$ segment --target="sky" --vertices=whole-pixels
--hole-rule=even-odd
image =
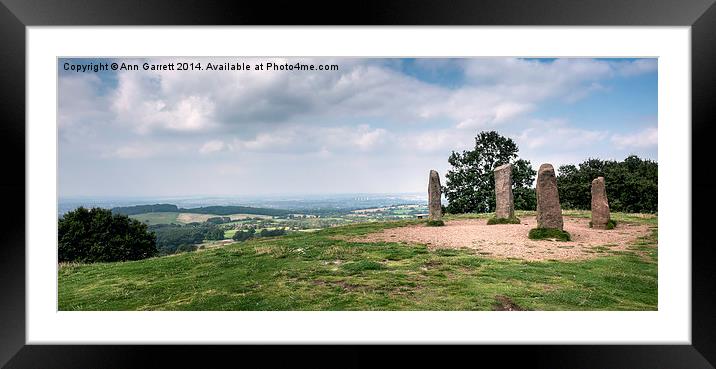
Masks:
[[[543,162],[554,165],[577,164],[589,158],[621,160],[631,154],[657,161],[657,59],[588,59],[448,58],[434,59],[360,58],[156,58],[148,59],[58,59],[58,175],[60,197],[97,196],[181,196],[204,195],[229,196],[291,194],[378,193],[426,192],[429,170],[438,170],[443,182],[451,152],[473,149],[476,133],[493,130],[516,141],[521,159],[529,160],[536,170]],[[338,70],[304,71],[256,70],[224,71],[206,70],[207,63],[222,64],[227,62],[253,65],[271,62],[277,64],[338,65]],[[75,71],[65,69],[65,65],[112,63],[139,64],[140,70]],[[182,63],[201,63],[203,70],[143,71],[143,63],[163,65]]]

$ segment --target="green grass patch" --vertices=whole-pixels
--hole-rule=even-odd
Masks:
[[[177,219],[179,212],[156,212],[154,213],[147,213],[131,215],[129,217],[137,220],[148,225],[165,224],[181,224]]]
[[[426,224],[426,225],[431,227],[444,226],[445,224],[443,220],[428,220]]]
[[[516,217],[508,218],[499,218],[493,217],[489,219],[488,218],[487,225],[504,224],[520,224],[520,219]]]
[[[528,237],[531,239],[536,240],[553,239],[559,241],[570,241],[571,238],[568,232],[562,230],[550,228],[534,228],[530,230]]]
[[[60,265],[58,273],[58,306],[61,311],[75,310],[92,311],[181,310],[190,311],[213,310],[284,310],[295,311],[378,310],[448,311],[455,310],[657,310],[657,284],[658,232],[654,218],[629,217],[630,221],[653,225],[651,233],[628,246],[628,253],[613,254],[605,249],[594,251],[595,259],[575,261],[528,261],[512,259],[498,259],[478,254],[474,250],[444,249],[429,251],[425,245],[387,242],[365,243],[347,241],[353,237],[401,226],[423,224],[423,220],[363,223],[329,228],[314,232],[297,232],[281,237],[261,238],[196,252],[125,262],[88,264],[66,263]]]
[[[606,225],[606,229],[609,230],[613,229],[616,227],[617,223],[618,222],[612,219],[609,219]],[[591,220],[589,223],[589,227],[592,228],[593,226],[593,224]]]
[[[348,263],[342,266],[343,269],[349,272],[354,273],[359,273],[364,271],[379,270],[386,269],[386,266],[380,263],[372,261],[362,260],[360,261]]]

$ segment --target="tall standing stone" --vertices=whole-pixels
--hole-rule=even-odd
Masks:
[[[431,170],[429,175],[428,196],[429,220],[434,221],[441,220],[442,216],[441,199],[441,188],[439,176],[436,170]]]
[[[542,164],[538,171],[536,187],[537,205],[537,222],[539,228],[550,228],[563,230],[563,221],[559,199],[555,171],[551,164]]]
[[[598,229],[606,229],[610,218],[610,213],[608,201],[606,193],[604,177],[598,177],[592,181],[591,188],[591,207],[592,227]]]
[[[511,164],[505,164],[494,169],[496,202],[495,217],[498,218],[514,218],[514,204],[512,188],[512,171]]]

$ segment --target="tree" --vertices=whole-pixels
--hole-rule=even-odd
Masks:
[[[560,198],[563,208],[580,209],[591,209],[591,181],[600,176],[605,177],[607,195],[611,211],[640,213],[645,212],[658,212],[658,164],[653,161],[641,159],[635,155],[631,155],[621,162],[591,158],[578,165],[564,165],[560,167],[557,181]]]
[[[222,240],[224,239],[224,235],[225,233],[223,229],[213,225],[209,225],[208,227],[204,227],[204,239],[209,240]]]
[[[448,200],[447,211],[451,213],[484,212],[492,212],[495,208],[494,169],[498,166],[508,163],[512,163],[513,191],[516,209],[533,209],[536,205],[536,198],[532,186],[536,172],[531,166],[529,161],[518,159],[518,148],[513,140],[502,136],[493,130],[489,132],[480,132],[475,138],[475,146],[474,150],[458,153],[453,151],[448,160],[453,168],[446,173],[446,186],[442,189]]]
[[[94,208],[88,210],[82,206],[60,217],[58,224],[58,255],[59,261],[98,262],[106,262],[142,259],[157,255],[155,235],[147,230],[147,225],[121,214],[113,214],[110,209]]]
[[[250,239],[254,237],[256,232],[254,228],[250,228],[246,231],[238,231],[233,235],[232,239],[236,241],[244,241]]]

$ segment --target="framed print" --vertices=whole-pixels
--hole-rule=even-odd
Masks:
[[[427,4],[370,4],[351,13],[325,17],[295,3],[274,14],[260,5],[195,8],[179,1],[168,13],[161,4],[3,2],[3,127],[8,211],[3,213],[2,361],[12,367],[76,367],[148,365],[147,357],[174,357],[186,365],[203,365],[239,355],[271,357],[279,365],[286,357],[332,355],[354,366],[370,365],[374,353],[389,354],[388,362],[452,362],[465,354],[509,358],[505,365],[548,367],[711,367],[715,359],[712,253],[707,236],[709,118],[713,107],[716,8],[709,2],[622,2],[607,10],[596,2],[568,5],[548,1],[502,4],[494,9],[458,1],[453,10]],[[460,349],[443,347],[428,359],[401,344],[460,344]],[[323,348],[285,345],[329,344]]]

